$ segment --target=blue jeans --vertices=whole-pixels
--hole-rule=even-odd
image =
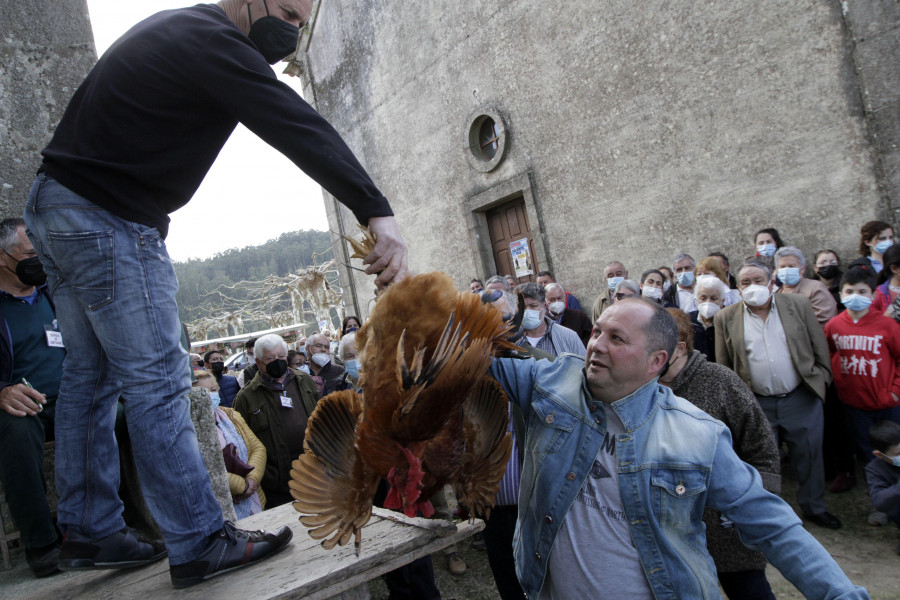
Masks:
[[[157,229],[119,219],[41,173],[35,181],[24,212],[29,235],[46,272],[67,352],[56,409],[56,483],[59,491],[58,522],[63,530],[71,529],[91,538],[102,538],[125,527],[119,496],[119,468],[114,429],[117,399],[122,398],[142,490],[147,503],[165,538],[171,565],[193,560],[205,546],[205,537],[221,529],[223,520],[190,418],[188,393],[190,386],[188,354],[180,344],[181,325],[175,300],[177,282],[172,263]]]

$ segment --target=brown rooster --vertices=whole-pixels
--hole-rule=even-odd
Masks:
[[[452,483],[461,502],[487,515],[510,456],[507,398],[498,384],[486,374],[491,356],[517,347],[507,340],[510,333],[499,312],[472,293],[458,293],[449,275],[437,272],[409,277],[386,290],[378,300],[368,322],[357,332],[356,343],[361,355],[360,396],[352,391],[337,392],[322,399],[310,418],[305,439],[305,452],[293,464],[290,486],[295,506],[313,538],[322,540],[325,548],[346,544],[353,536],[359,544],[361,529],[371,516],[372,500],[380,478],[386,478],[390,487],[384,506],[403,510],[409,516],[434,514],[428,498],[446,483]]]

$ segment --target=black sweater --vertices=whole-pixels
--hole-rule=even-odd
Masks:
[[[163,237],[167,234],[169,214],[188,202],[239,121],[287,157],[353,212],[362,225],[372,217],[393,215],[388,203],[335,129],[287,85],[279,81],[256,47],[216,5],[199,5],[188,8],[163,11],[137,24],[109,48],[76,91],[49,145],[43,150],[44,164],[40,169],[71,190],[123,219],[158,228]]]

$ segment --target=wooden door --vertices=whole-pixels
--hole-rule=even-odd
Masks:
[[[535,281],[539,269],[534,256],[532,237],[525,210],[524,200],[520,197],[486,211],[486,215],[496,270],[496,274],[501,275],[510,274],[516,276],[514,262],[511,250],[511,244],[523,239],[527,240],[532,274],[526,276],[518,277],[517,282]]]

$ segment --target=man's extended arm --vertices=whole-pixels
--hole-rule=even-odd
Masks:
[[[726,427],[720,435],[710,476],[707,505],[721,512],[737,525],[741,539],[746,545],[763,553],[772,564],[808,598],[835,599],[845,600],[870,598],[864,588],[854,586],[831,556],[805,528],[789,505],[775,495],[764,490],[758,472],[739,460],[732,447],[731,436]]]

